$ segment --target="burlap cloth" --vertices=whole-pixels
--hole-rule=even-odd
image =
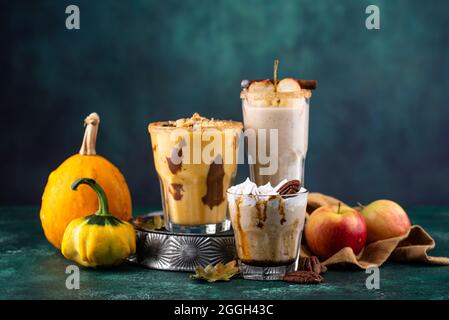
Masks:
[[[327,266],[337,266],[342,267],[353,266],[365,269],[371,266],[380,266],[387,261],[394,261],[408,263],[420,263],[432,265],[449,265],[449,258],[443,257],[430,257],[427,252],[435,247],[435,241],[420,225],[413,225],[407,234],[403,236],[388,239],[375,242],[367,245],[357,257],[349,247],[344,248],[326,260],[321,262]],[[332,197],[317,193],[309,193],[307,213],[312,213],[315,209],[325,205],[333,205],[342,202]],[[303,237],[301,256],[310,256],[311,254]]]

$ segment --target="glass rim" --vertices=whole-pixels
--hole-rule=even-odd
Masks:
[[[243,123],[238,121],[230,120],[215,120],[217,121],[216,125],[201,126],[201,131],[212,130],[216,130],[223,131],[228,129],[231,130],[243,130]],[[178,126],[170,125],[170,121],[159,121],[157,122],[152,122],[148,124],[148,131],[157,130],[164,130],[168,131],[179,130],[185,130],[193,133],[193,126]]]
[[[289,198],[293,198],[300,195],[304,195],[309,193],[308,189],[303,188],[301,188],[305,190],[301,191],[301,190],[294,194],[281,195],[279,194],[270,194],[266,193],[260,194],[245,194],[233,192],[230,192],[228,189],[226,192],[227,195],[242,196],[259,197],[263,197],[278,196],[284,198],[282,199]]]
[[[307,99],[311,98],[312,94],[312,91],[307,89],[301,89],[301,91],[291,92],[274,92],[270,93],[264,92],[250,92],[246,89],[243,89],[240,94],[240,98],[242,99],[246,99],[250,98],[252,99],[259,100],[279,98],[302,98],[302,97]]]

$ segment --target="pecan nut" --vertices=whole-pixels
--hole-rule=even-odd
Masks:
[[[301,182],[298,180],[292,180],[288,181],[284,184],[278,189],[278,193],[282,196],[286,195],[290,195],[298,193],[301,188]]]
[[[312,256],[310,257],[300,257],[298,261],[298,266],[297,270],[300,271],[312,271],[318,274],[322,274],[326,272],[327,271],[327,267],[321,264],[319,260],[316,256]]]
[[[323,281],[323,277],[316,273],[312,271],[294,271],[296,272],[291,272],[284,275],[283,280],[283,281],[291,283],[304,284],[318,284],[322,282]]]

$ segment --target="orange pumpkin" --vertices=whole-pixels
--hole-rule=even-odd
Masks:
[[[50,175],[43,194],[40,215],[41,223],[46,237],[55,247],[60,248],[64,232],[68,224],[74,219],[90,215],[96,211],[99,205],[96,193],[90,188],[84,185],[80,186],[78,192],[71,191],[71,185],[74,180],[84,177],[96,180],[103,188],[109,200],[109,206],[111,214],[120,219],[126,221],[130,219],[132,210],[131,197],[125,178],[115,166],[105,158],[96,154],[95,150],[98,127],[100,120],[98,114],[93,113],[85,119],[85,133],[80,152],[68,158],[54,171]]]

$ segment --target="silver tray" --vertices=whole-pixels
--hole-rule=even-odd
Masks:
[[[163,230],[146,230],[134,224],[137,238],[136,249],[136,254],[128,259],[131,262],[149,268],[163,270],[193,272],[196,267],[219,263],[219,262],[226,263],[236,259],[236,255],[234,237],[232,231],[215,234],[194,234],[174,233]],[[149,217],[160,214],[161,212],[147,214],[143,217]]]

